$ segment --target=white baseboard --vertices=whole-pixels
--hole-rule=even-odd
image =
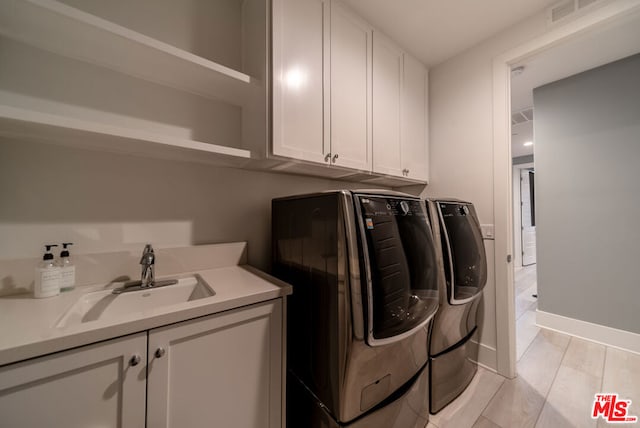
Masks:
[[[477,363],[481,366],[493,372],[497,372],[497,353],[495,348],[486,345],[472,340],[472,342],[478,346],[478,359]]]
[[[555,314],[537,310],[536,313],[536,324],[540,327],[546,328],[608,346],[640,354],[640,334],[617,329],[580,320],[570,318]]]

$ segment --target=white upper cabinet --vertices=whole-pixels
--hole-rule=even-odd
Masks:
[[[331,100],[331,162],[336,165],[363,170],[371,170],[372,161],[371,113],[372,27],[337,1],[331,1],[331,25],[330,46],[331,64],[330,68]]]
[[[342,0],[273,0],[273,154],[291,159],[343,167],[338,169],[320,167],[313,170],[316,174],[335,177],[335,170],[346,176],[358,171],[353,176],[397,185],[426,182],[428,177],[427,106],[427,70],[423,65],[357,15]],[[361,171],[372,172],[386,177],[362,175]]]
[[[328,109],[328,85],[324,84],[328,77],[325,61],[325,49],[328,53],[327,37],[329,12],[329,2],[321,0],[273,0],[273,154],[308,161],[324,163],[329,150],[328,134],[325,130],[324,111],[326,102]]]
[[[374,32],[373,65],[373,148],[374,152],[373,167],[374,172],[421,181],[428,181],[427,102],[427,70],[419,61],[403,51],[390,40],[378,32]]]
[[[402,176],[401,137],[402,99],[403,51],[381,33],[374,31],[373,46],[373,172]]]
[[[428,72],[422,63],[405,53],[403,57],[404,61],[403,95],[401,135],[402,163],[403,175],[409,178],[427,182],[429,178],[428,122]]]

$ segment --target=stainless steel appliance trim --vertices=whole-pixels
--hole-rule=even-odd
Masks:
[[[356,200],[354,202],[361,239],[366,278],[367,290],[368,323],[367,330],[367,343],[371,346],[381,346],[397,342],[412,335],[430,322],[433,318],[436,312],[425,318],[422,322],[411,329],[397,335],[388,338],[376,339],[373,335],[373,311],[372,288],[372,278],[368,248],[360,204],[357,200],[358,197],[373,197],[388,196],[400,199],[409,199],[419,201],[422,210],[425,215],[426,228],[430,228],[427,220],[426,222],[427,215],[425,206],[420,198],[411,196],[407,197],[403,195],[399,196],[393,192],[388,192],[391,194],[383,194],[355,193]]]
[[[452,251],[448,231],[445,223],[440,205],[442,203],[462,205],[468,205],[460,202],[436,201],[440,223],[441,224],[447,248],[446,248],[448,255],[451,282],[447,285],[448,289],[447,292],[450,304],[455,305],[461,305],[472,301],[478,298],[482,295],[481,291],[466,299],[455,299],[455,280],[452,255]]]
[[[365,340],[365,332],[360,270],[360,262],[357,241],[357,232],[355,224],[354,206],[352,193],[348,191],[341,191],[340,207],[344,222],[345,236],[347,252],[346,256],[346,260],[337,260],[340,265],[347,266],[348,270],[348,277],[351,301],[353,330],[354,337],[359,340]]]

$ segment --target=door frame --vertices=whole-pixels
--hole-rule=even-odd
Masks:
[[[520,168],[520,209],[521,227],[520,234],[522,266],[530,266],[536,264],[536,258],[534,255],[534,261],[525,265],[524,260],[526,244],[525,243],[525,228],[523,220],[524,220],[524,201],[522,195],[523,190],[524,172],[528,175],[527,181],[529,188],[529,201],[531,214],[530,214],[533,224],[535,221],[535,215],[533,212],[535,209],[535,193],[531,195],[532,185],[532,180],[534,180],[535,170],[532,168]],[[535,236],[535,224],[531,225]]]
[[[521,237],[521,207],[519,203],[521,193],[519,175],[521,170],[526,169],[534,168],[534,165],[533,161],[528,163],[512,165],[512,191],[513,211],[514,215],[513,220],[514,245],[513,252],[513,264],[514,268],[519,268],[523,266],[522,261],[523,260],[521,239],[517,240],[517,231],[520,230],[520,235]],[[519,213],[520,215],[515,215]]]
[[[514,297],[514,274],[511,260],[513,252],[513,205],[512,198],[511,131],[510,73],[512,65],[553,47],[559,44],[621,18],[640,9],[639,0],[617,0],[604,5],[591,13],[577,18],[494,58],[493,63],[493,154],[494,172],[493,187],[494,201],[495,247],[496,323],[497,344],[496,348],[497,372],[505,377],[512,378],[516,376],[515,302]]]

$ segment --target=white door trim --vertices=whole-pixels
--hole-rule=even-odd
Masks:
[[[531,191],[532,180],[534,180],[532,174],[536,172],[532,169],[520,169],[520,212],[521,228],[519,234],[521,245],[522,266],[531,266],[536,264],[536,239],[535,224],[530,224],[535,222],[535,214],[531,214],[535,207],[534,196]],[[529,221],[525,222],[526,218]],[[515,239],[516,243],[519,240]]]
[[[510,86],[510,71],[511,65],[555,46],[576,36],[623,17],[628,14],[640,9],[640,2],[636,0],[616,0],[545,34],[513,49],[495,58],[493,62],[493,82],[494,182],[495,266],[496,298],[497,368],[499,374],[511,378],[516,376],[515,326],[515,308],[512,264],[506,259],[513,254],[513,208],[511,187],[512,179],[511,157]]]
[[[516,214],[520,212],[520,205],[518,201],[520,200],[520,183],[518,178],[520,174],[520,169],[534,168],[534,163],[521,164],[513,165],[512,176],[513,177],[512,188],[513,214]],[[513,235],[514,239],[513,258],[514,268],[522,268],[522,252],[521,239],[517,238],[518,231],[521,230],[521,223],[519,215],[514,215],[513,220]]]

